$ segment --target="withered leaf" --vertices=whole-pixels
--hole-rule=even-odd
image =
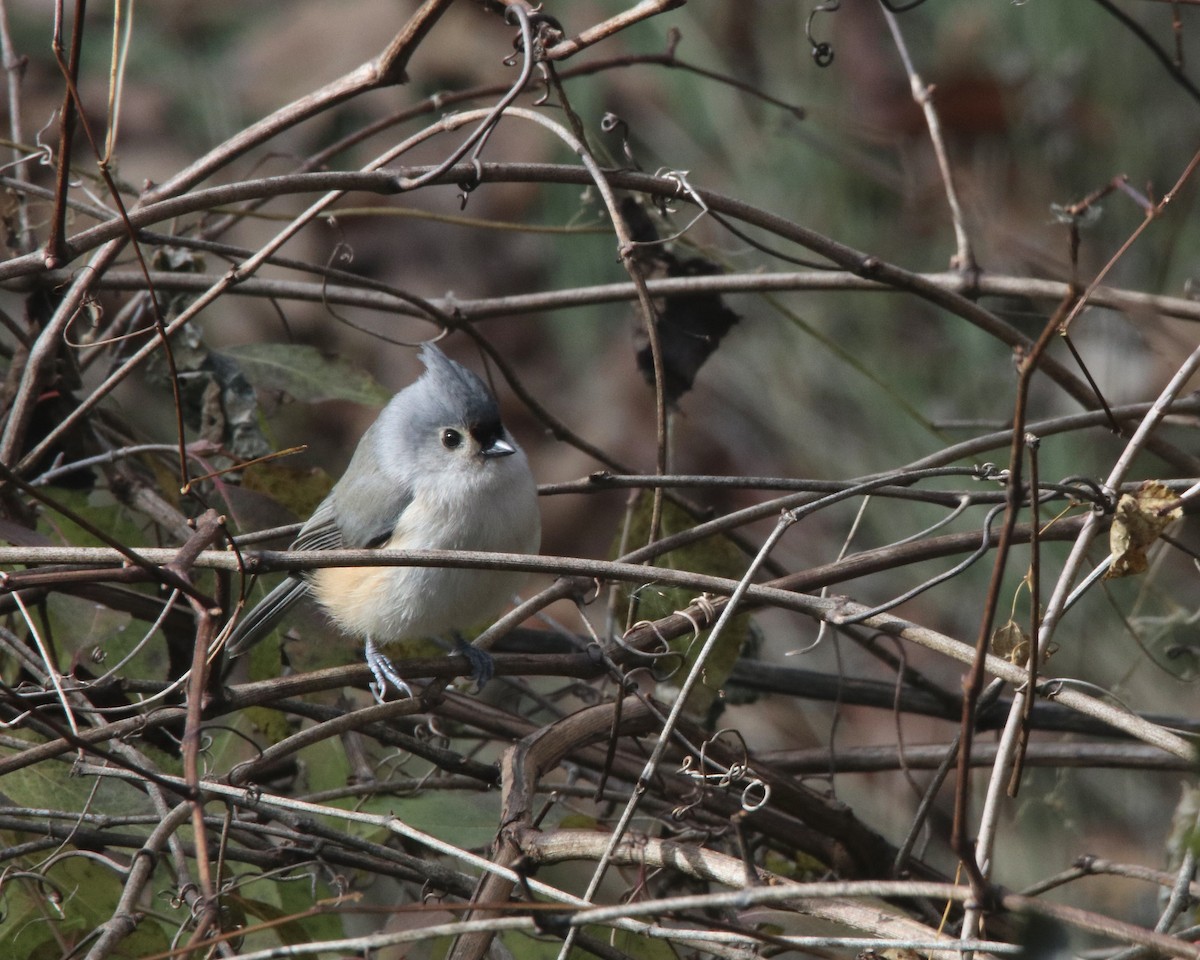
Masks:
[[[990,652],[1019,666],[1023,666],[1027,663],[1030,653],[1030,638],[1013,619],[1011,619],[994,631],[990,640]]]
[[[1110,550],[1112,558],[1106,579],[1135,575],[1145,571],[1148,565],[1147,550],[1171,523],[1183,515],[1177,496],[1165,485],[1157,481],[1145,481],[1134,494],[1123,494],[1118,502],[1110,533]]]
[[[665,399],[672,407],[691,389],[700,368],[717,349],[722,339],[741,318],[729,308],[718,293],[677,293],[658,299],[655,326],[662,356]],[[721,266],[702,257],[682,259],[664,246],[658,245],[658,231],[644,208],[634,199],[627,197],[621,203],[621,214],[635,242],[644,245],[634,253],[649,278],[680,278],[718,275],[724,272]],[[637,367],[649,385],[656,385],[653,352],[644,330],[637,335],[642,342],[636,354]]]

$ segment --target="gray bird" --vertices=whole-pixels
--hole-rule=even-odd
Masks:
[[[497,402],[480,378],[428,343],[420,352],[426,371],[389,402],[361,439],[344,474],[302,528],[292,547],[297,550],[368,548],[403,550],[436,549],[536,553],[540,544],[540,522],[535,483],[525,455],[502,425]],[[228,654],[236,657],[267,635],[296,602],[310,593],[342,632],[362,642],[382,700],[388,680],[406,697],[413,694],[380,648],[401,640],[440,636],[480,622],[496,613],[519,587],[526,575],[506,571],[421,567],[340,567],[316,569],[303,576],[290,576],[236,623],[227,641]],[[490,675],[490,656],[460,643],[481,683]]]

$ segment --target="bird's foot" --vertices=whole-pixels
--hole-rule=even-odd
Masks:
[[[412,689],[400,676],[389,658],[379,650],[373,640],[367,639],[365,646],[365,659],[375,679],[369,686],[376,701],[381,704],[385,702],[388,682],[406,699],[414,696]]]
[[[476,691],[481,690],[494,675],[495,665],[493,658],[487,651],[468,643],[461,635],[454,633],[455,653],[462,655],[467,659],[471,669],[471,678],[475,685]]]

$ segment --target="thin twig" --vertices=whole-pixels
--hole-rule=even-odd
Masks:
[[[373,89],[404,82],[407,62],[420,43],[450,6],[451,0],[425,0],[379,56],[321,88],[283,107],[241,131],[162,184],[145,192],[138,206],[155,203],[183,193],[250,150],[309,118]]]
[[[69,53],[64,59],[61,32],[65,0],[55,0],[55,28],[51,46],[65,82],[63,101],[59,114],[59,135],[58,162],[56,166],[55,203],[48,239],[42,256],[46,267],[53,268],[61,265],[66,219],[66,200],[70,184],[70,168],[73,140],[78,110],[75,87],[78,76],[84,28],[86,0],[76,0],[72,21]]]
[[[382,283],[310,263],[272,255],[266,262],[345,279],[345,283],[322,283],[274,278],[248,278],[229,291],[228,295],[276,298],[367,307],[414,317],[428,316],[424,308],[412,305],[411,296]],[[893,286],[839,270],[732,273],[704,276],[647,279],[646,284],[652,297],[710,293],[758,293],[799,291],[897,293]],[[454,314],[466,322],[635,300],[638,292],[632,281],[473,299],[429,298],[426,302],[436,310]],[[983,273],[969,283],[956,273],[917,273],[923,283],[964,296],[1020,297],[1047,303],[1059,303],[1069,288],[1066,283],[1016,276]],[[1149,313],[1200,323],[1200,302],[1187,298],[1150,294],[1129,289],[1098,286],[1089,303],[1132,314]],[[199,293],[220,279],[216,274],[150,271],[150,281],[161,292]],[[94,289],[137,292],[146,288],[142,273],[109,269],[95,281]],[[169,243],[183,247],[222,249],[185,237],[151,237],[143,233],[141,241]],[[49,284],[60,285],[73,279],[74,271],[58,270],[40,273]],[[231,246],[223,247],[231,256],[248,257],[252,251]],[[19,286],[15,277],[2,285],[9,289]],[[11,186],[13,182],[0,177],[0,186]],[[24,188],[31,196],[39,195],[37,190]],[[487,221],[472,225],[484,230]],[[541,228],[518,227],[535,233]]]
[[[9,23],[7,3],[0,3],[0,47],[5,75],[6,101],[8,112],[8,132],[13,145],[11,149],[12,159],[9,168],[13,170],[13,180],[19,183],[26,183],[29,177],[27,152],[20,146],[24,141],[22,118],[21,86],[27,64],[27,58],[18,55],[13,44]],[[16,247],[22,251],[33,250],[34,241],[26,196],[18,192],[18,216],[19,228]]]
[[[882,11],[907,74],[913,99],[922,110],[942,179],[956,239],[956,252],[951,261],[951,268],[969,275],[977,272],[978,268],[968,233],[941,127],[940,120],[934,104],[934,88],[926,85],[916,70],[904,39],[897,17],[885,4],[881,4]]]
[[[682,6],[687,0],[642,0],[629,9],[585,30],[574,36],[546,49],[545,55],[548,60],[560,60],[568,58],[586,47],[593,45],[641,21]]]
[[[968,760],[973,738],[973,716],[976,702],[984,687],[984,658],[988,651],[1018,513],[1026,499],[1022,476],[1028,400],[1033,375],[1043,361],[1045,351],[1057,331],[1060,319],[1070,308],[1072,299],[1063,302],[1045,325],[1040,337],[1019,365],[1006,484],[1006,506],[976,643],[976,660],[971,670],[963,679],[964,701],[960,730],[961,748],[959,754],[951,844],[968,875],[979,907],[987,902],[988,893],[983,864],[990,859],[990,851],[969,841],[967,821],[971,771]],[[963,937],[971,936],[975,918],[969,910],[963,929]],[[997,761],[996,770],[1009,767],[1006,759]],[[1039,648],[1035,646],[1030,655],[1036,665]]]

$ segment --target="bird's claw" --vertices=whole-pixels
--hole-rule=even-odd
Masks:
[[[365,646],[366,661],[375,679],[369,686],[377,703],[383,704],[386,700],[387,686],[389,682],[403,698],[413,698],[414,694],[411,688],[400,676],[388,657],[379,650],[373,640],[368,639]]]
[[[493,657],[486,651],[469,643],[460,636],[456,635],[455,652],[466,658],[471,668],[471,678],[475,685],[477,691],[482,689],[493,677],[495,672],[495,663]]]

